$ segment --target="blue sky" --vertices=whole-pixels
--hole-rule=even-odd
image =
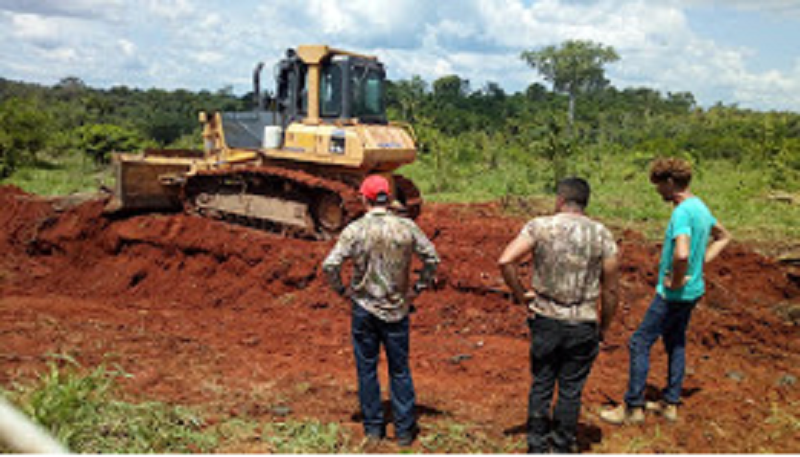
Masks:
[[[512,93],[542,79],[519,58],[520,52],[563,42],[568,39],[587,39],[615,47],[622,60],[607,67],[607,76],[616,88],[647,87],[664,93],[689,91],[705,108],[719,102],[751,109],[800,111],[800,0],[637,0],[363,0],[0,0],[0,77],[51,85],[68,76],[77,76],[93,87],[127,86],[141,88],[217,90],[230,85],[238,95],[250,90],[252,69],[261,60],[270,66],[279,60],[287,48],[301,44],[322,43],[380,57],[386,63],[390,79],[407,79],[417,74],[428,82],[452,73],[468,79],[475,90],[492,81]]]

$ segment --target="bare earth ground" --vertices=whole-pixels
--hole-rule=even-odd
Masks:
[[[133,376],[123,381],[126,393],[139,398],[207,406],[213,421],[241,415],[269,420],[286,416],[340,422],[360,437],[355,373],[349,339],[349,306],[327,289],[319,265],[333,243],[297,240],[185,215],[146,215],[113,220],[102,215],[103,200],[91,201],[66,208],[11,187],[0,187],[0,385],[31,378],[44,368],[48,354],[71,354],[85,366],[114,361]],[[800,409],[800,361],[797,324],[800,301],[800,272],[736,243],[708,268],[708,292],[690,324],[684,402],[679,423],[670,426],[651,416],[643,426],[617,428],[600,422],[598,410],[622,398],[627,378],[627,342],[652,298],[659,247],[633,232],[615,231],[622,250],[622,305],[608,345],[597,360],[585,391],[579,441],[583,451],[705,453],[800,452],[800,434],[797,423]],[[529,375],[525,312],[506,298],[495,260],[525,220],[501,215],[498,205],[430,205],[418,222],[435,243],[443,260],[435,290],[422,296],[412,320],[412,362],[423,429],[440,419],[475,425],[490,438],[524,440]],[[662,386],[666,366],[661,344],[654,347],[651,381],[653,394]],[[224,452],[265,452],[257,443],[239,443]]]

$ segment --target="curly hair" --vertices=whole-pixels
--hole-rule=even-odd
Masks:
[[[654,161],[650,170],[650,179],[651,183],[656,184],[666,181],[670,179],[679,187],[684,188],[688,186],[692,177],[692,168],[690,163],[682,159],[676,158],[659,158]]]

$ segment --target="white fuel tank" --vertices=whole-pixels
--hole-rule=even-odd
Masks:
[[[262,146],[265,149],[277,149],[281,146],[283,133],[281,126],[275,126],[269,125],[264,127],[264,133],[263,137]]]

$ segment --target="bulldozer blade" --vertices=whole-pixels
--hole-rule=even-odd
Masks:
[[[149,150],[139,154],[115,154],[113,158],[116,180],[113,196],[105,208],[105,212],[167,210],[177,210],[182,208],[180,189],[187,173],[192,169],[195,162],[203,157],[202,151],[171,150]]]

